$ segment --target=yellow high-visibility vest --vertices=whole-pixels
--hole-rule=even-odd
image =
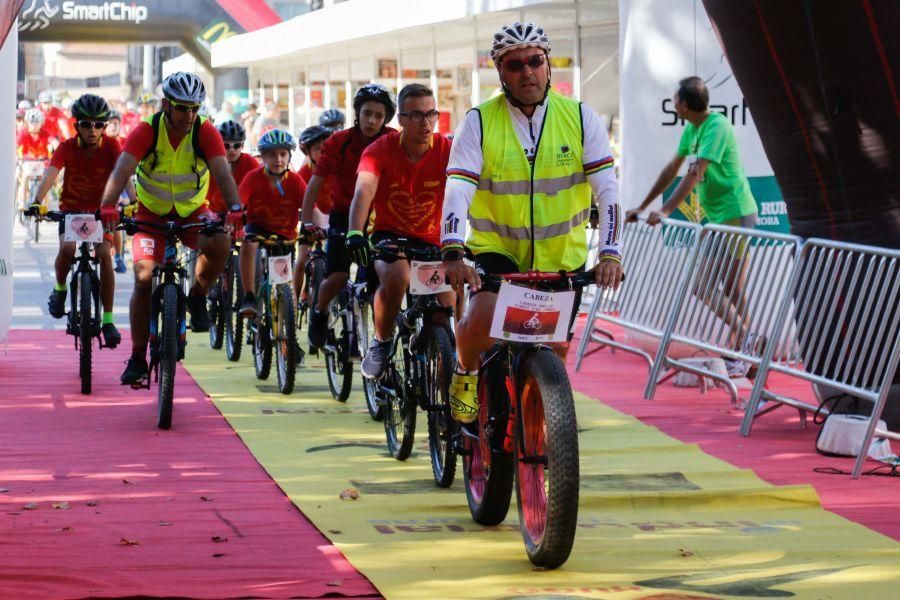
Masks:
[[[585,226],[590,216],[591,191],[583,167],[583,135],[580,103],[551,91],[546,100],[546,110],[533,165],[529,163],[514,129],[504,96],[498,96],[476,107],[481,115],[483,164],[477,189],[469,209],[470,236],[467,244],[474,254],[493,252],[505,255],[514,261],[522,271],[531,270],[549,271],[574,270],[585,264],[588,250]]]
[[[154,128],[155,147],[140,160],[137,170],[136,192],[140,203],[155,214],[162,216],[170,213],[174,207],[180,217],[186,217],[205,204],[209,183],[209,169],[206,161],[199,151],[199,130],[206,118],[198,116],[191,132],[182,138],[177,148],[173,148],[168,138],[166,120],[161,112],[142,120]]]

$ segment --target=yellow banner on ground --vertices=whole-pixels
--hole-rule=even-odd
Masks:
[[[431,478],[425,414],[420,412],[415,453],[405,464],[388,457],[382,424],[370,420],[363,401],[359,373],[354,374],[356,389],[346,405],[332,400],[321,363],[312,361],[299,371],[296,392],[289,396],[279,394],[272,374],[270,382],[256,380],[248,354],[239,364],[229,363],[222,352],[210,350],[204,336],[191,335],[185,365],[259,461],[292,501],[388,599],[534,598],[564,600],[583,598],[644,599],[761,598],[890,598],[900,583],[900,543],[824,510],[810,486],[778,487],[765,483],[749,471],[739,469],[584,396],[576,395],[580,433],[581,491],[577,539],[570,559],[558,571],[536,571],[528,561],[518,529],[514,495],[508,519],[498,527],[479,527],[470,518],[462,485],[461,460],[456,483],[449,489],[438,489]],[[341,493],[351,487],[359,491],[358,500],[341,500]],[[865,483],[847,481],[864,493]]]

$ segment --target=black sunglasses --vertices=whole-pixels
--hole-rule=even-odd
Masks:
[[[504,60],[502,63],[503,69],[512,72],[519,72],[523,70],[527,64],[533,71],[543,66],[546,61],[546,56],[543,54],[536,54],[538,55],[533,55],[525,60],[515,59]]]
[[[107,122],[103,121],[92,121],[82,120],[77,122],[77,125],[82,128],[87,129],[91,128],[96,129],[102,129],[107,126]]]
[[[242,148],[244,143],[242,142],[237,142],[229,144],[228,142],[224,143],[224,147],[227,151],[228,150],[232,149],[237,150]]]
[[[409,118],[413,123],[417,124],[421,123],[426,119],[432,123],[436,122],[440,116],[440,112],[436,110],[432,110],[427,112],[418,111],[400,112],[399,115]]]

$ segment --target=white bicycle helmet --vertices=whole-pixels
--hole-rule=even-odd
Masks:
[[[512,50],[529,47],[541,48],[547,53],[551,51],[550,41],[542,28],[532,22],[521,23],[517,22],[502,26],[494,36],[490,56],[494,63],[498,64],[503,55]]]
[[[52,103],[52,94],[48,91],[41,91],[38,96],[38,103]]]
[[[187,72],[177,72],[168,76],[163,83],[163,94],[168,99],[191,104],[201,104],[205,99],[206,95],[206,91],[204,83],[197,75]]]
[[[45,117],[43,113],[40,109],[36,108],[30,108],[25,114],[25,120],[28,125],[43,125],[45,121]]]
[[[30,100],[24,99],[20,101],[19,102],[16,108],[21,109],[26,111],[32,108],[33,108],[33,104]]]

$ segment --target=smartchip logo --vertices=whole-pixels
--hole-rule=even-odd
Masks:
[[[62,2],[62,10],[63,20],[96,21],[127,21],[138,24],[148,19],[148,8],[142,4],[119,2],[105,2],[101,4],[80,4],[73,1]]]

